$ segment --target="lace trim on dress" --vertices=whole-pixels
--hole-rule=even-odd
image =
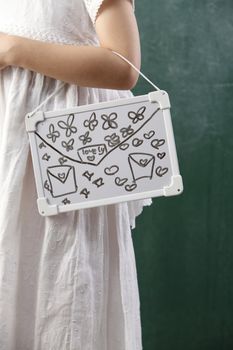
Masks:
[[[10,24],[8,23],[5,24],[1,22],[0,25],[0,32],[3,32],[10,35],[16,35],[26,37],[33,39],[38,40],[54,43],[68,44],[73,45],[82,45],[84,44],[89,45],[93,45],[97,44],[97,42],[93,37],[93,40],[92,40],[88,38],[81,40],[82,39],[77,39],[72,36],[68,36],[67,33],[51,28],[49,29],[44,29],[38,30],[38,28],[33,28],[21,25],[14,24],[14,23]]]
[[[95,24],[97,16],[97,15],[104,0],[84,0],[85,3],[90,16],[93,24]],[[130,0],[132,4],[133,8],[134,12],[135,10],[135,0]]]

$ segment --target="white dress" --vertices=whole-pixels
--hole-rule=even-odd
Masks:
[[[49,217],[42,217],[38,212],[36,201],[37,197],[28,139],[25,129],[24,118],[25,114],[35,108],[61,83],[57,80],[29,70],[10,66],[0,72],[0,182],[1,186],[0,205],[0,350],[141,350],[141,335],[140,308],[135,260],[130,227],[135,228],[135,217],[141,213],[143,206],[152,204],[151,199],[134,201],[65,213]],[[22,36],[49,42],[76,45],[99,45],[94,26],[97,11],[103,0],[6,0],[0,0],[0,32]],[[66,84],[62,90],[43,106],[43,110],[49,110],[132,96],[132,91],[80,87],[72,84]]]

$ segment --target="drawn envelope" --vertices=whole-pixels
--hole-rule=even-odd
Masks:
[[[153,173],[155,158],[152,154],[142,153],[133,153],[129,154],[128,159],[133,178],[134,182],[135,181],[142,178],[147,178],[147,177],[151,179],[153,175]]]
[[[75,192],[77,191],[77,187],[75,175],[75,170],[73,166],[66,165],[62,166],[58,165],[56,166],[52,166],[47,168],[47,172],[48,178],[50,183],[51,193],[53,197],[57,197],[70,194]]]

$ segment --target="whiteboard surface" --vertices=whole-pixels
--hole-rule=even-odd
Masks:
[[[38,195],[38,202],[39,210],[42,215],[51,215],[59,212],[137,199],[166,195],[166,188],[171,189],[167,195],[174,195],[182,192],[182,180],[179,171],[170,115],[170,108],[160,102],[161,94],[156,91],[151,94],[87,105],[56,111],[43,112],[43,120],[36,114],[31,117],[29,135]],[[34,131],[31,127],[32,119],[35,119]]]

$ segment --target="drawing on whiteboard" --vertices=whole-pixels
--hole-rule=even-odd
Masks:
[[[46,153],[42,156],[42,157],[43,160],[50,161],[48,160],[52,157]]]
[[[94,172],[92,173],[91,173],[87,170],[82,174],[82,176],[86,177],[90,182],[93,176],[94,176]]]
[[[131,111],[128,112],[128,117],[132,120],[133,124],[137,123],[139,121],[143,120],[145,117],[143,113],[145,112],[146,108],[146,106],[143,106],[139,108],[137,112]]]
[[[83,143],[83,145],[86,145],[86,143],[89,143],[93,140],[91,139],[93,138],[89,137],[89,133],[91,132],[87,131],[84,135],[80,135],[79,138]]]
[[[156,149],[160,149],[158,148],[165,144],[165,139],[153,139],[151,142],[151,146]]]
[[[155,171],[158,176],[161,177],[168,172],[168,168],[167,167],[163,168],[160,166],[159,165],[156,169],[156,171]]]
[[[54,144],[59,136],[60,138],[60,132],[55,130],[54,124],[51,123],[49,126],[49,134],[47,134],[47,138],[52,140],[52,141]]]
[[[127,143],[123,143],[118,147],[122,150],[126,150],[129,146],[129,144]]]
[[[122,137],[124,137],[124,138],[133,134],[134,132],[134,130],[131,126],[130,124],[128,127],[124,127],[120,129],[121,134],[122,132]]]
[[[104,171],[106,175],[115,175],[119,170],[119,166],[115,165],[111,165],[113,166],[107,167],[105,168]]]
[[[154,166],[155,160],[155,158],[153,154],[143,153],[132,153],[128,155],[128,160],[132,175],[133,179],[133,181],[136,181],[142,178],[147,178],[152,179],[153,175]]]
[[[74,139],[73,138],[68,141],[69,142],[63,141],[61,143],[63,148],[64,147],[68,153],[70,150],[73,150]]]
[[[58,197],[70,194],[76,192],[78,188],[77,183],[76,185],[75,168],[72,166],[66,165],[60,166],[62,165],[55,165],[57,166],[52,166],[47,168],[47,174],[51,191],[52,196],[54,197]]]
[[[97,145],[86,146],[78,149],[77,152],[78,155],[82,163],[89,164],[97,166],[100,162],[107,154],[107,148],[105,144],[95,144]]]
[[[72,126],[74,119],[74,114],[70,114],[68,117],[66,122],[62,120],[57,123],[60,128],[66,130],[66,137],[70,137],[72,133],[76,133],[77,132],[77,128],[74,126]]]
[[[115,184],[118,186],[123,186],[128,180],[128,178],[124,178],[116,177],[115,180]]]
[[[88,197],[90,193],[91,192],[86,189],[88,188],[83,188],[80,193],[80,194],[85,196],[85,198],[89,198]]]
[[[117,118],[117,113],[113,112],[112,113],[108,115],[104,114],[101,115],[101,117],[104,121],[102,127],[104,130],[113,129],[117,129],[118,127],[118,125],[116,121],[115,121]]]
[[[44,142],[42,142],[39,144],[39,148],[42,149],[43,147],[46,148],[46,144],[45,146]]]
[[[65,205],[72,203],[71,202],[68,198],[64,198],[66,199],[62,200],[62,203]]]
[[[132,140],[132,144],[135,148],[136,147],[140,146],[143,142],[144,141],[137,138],[136,138]]]
[[[155,133],[155,131],[154,130],[150,130],[148,133],[144,133],[144,135],[143,135],[145,139],[149,139],[153,137]]]
[[[98,188],[104,185],[103,178],[101,177],[99,178],[98,178],[91,183],[95,184]]]
[[[84,121],[83,125],[86,127],[88,127],[90,131],[94,131],[94,130],[97,126],[98,125],[98,121],[96,117],[96,113],[94,112],[93,112],[90,117],[88,121],[88,119]]]
[[[111,134],[103,135],[103,143],[80,146],[79,135],[76,136],[70,140],[64,140],[65,134],[63,136],[63,144],[57,141],[54,143],[50,140],[47,139],[45,133],[43,135],[43,129],[39,132],[35,132],[36,137],[40,138],[46,146],[49,146],[53,150],[57,152],[60,156],[77,163],[84,164],[89,164],[96,167],[98,165],[118,147],[124,151],[131,145],[127,141],[140,131],[156,114],[161,109],[158,107],[142,121],[135,119],[138,123],[133,129],[130,125],[124,128],[120,127],[120,122],[124,123],[124,119],[119,120],[119,129],[122,129],[120,135],[115,132]],[[74,114],[70,114],[71,117],[67,119],[66,123],[62,120],[56,123],[63,122],[59,124],[61,125],[69,136],[72,132],[76,132],[75,128],[83,131],[83,125],[79,129],[78,124],[79,118],[73,119]],[[83,137],[82,143],[87,143],[91,141],[89,134],[84,133],[81,137]],[[153,143],[154,146],[158,147],[158,145]],[[77,124],[72,125],[75,121]],[[137,112],[134,117],[137,117]],[[139,120],[142,117],[138,116]],[[92,120],[94,122],[94,116]],[[107,132],[112,129],[108,129]]]
[[[104,139],[105,140],[108,142],[108,146],[110,147],[114,147],[118,145],[120,142],[120,138],[117,134],[116,136],[116,133],[113,133],[113,134],[105,136]]]
[[[58,160],[60,164],[61,165],[63,165],[66,161],[67,163],[67,159],[63,157],[60,157]]]
[[[159,159],[163,159],[165,157],[166,153],[164,152],[160,153],[157,153],[157,155]]]
[[[95,160],[95,156],[87,156],[87,160],[91,162],[93,162]]]
[[[47,179],[44,183],[44,188],[50,192],[51,192],[51,187],[50,187]]]
[[[132,185],[128,184],[125,186],[126,191],[133,191],[137,186],[137,184],[135,183],[131,184]]]

